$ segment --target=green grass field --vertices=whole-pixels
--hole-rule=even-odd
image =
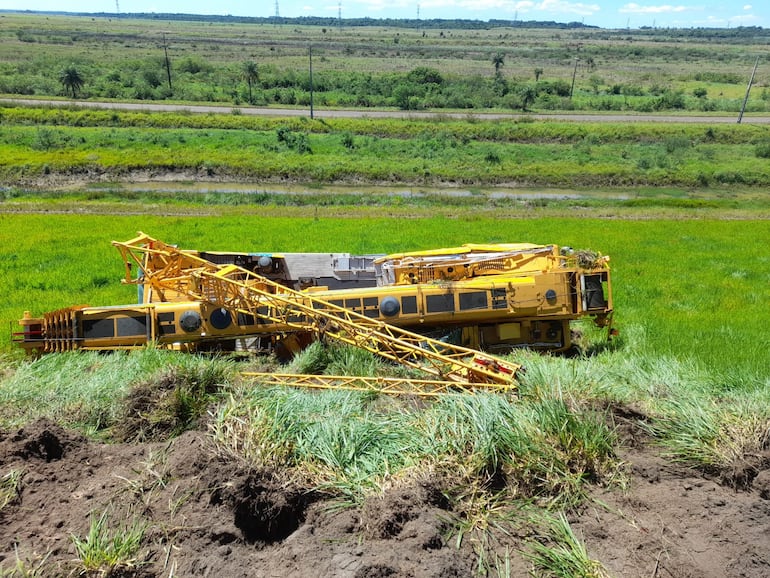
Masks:
[[[136,298],[132,288],[118,284],[123,271],[118,252],[108,243],[132,238],[138,229],[184,248],[244,251],[348,251],[356,253],[396,252],[456,245],[467,242],[519,242],[550,243],[598,250],[612,257],[614,295],[621,346],[630,354],[669,356],[704,369],[713,385],[727,388],[766,377],[770,356],[762,337],[770,317],[766,305],[770,296],[768,257],[760,240],[770,237],[770,225],[767,221],[687,220],[622,220],[539,218],[503,220],[475,215],[431,217],[424,215],[409,219],[380,217],[376,208],[369,210],[370,217],[314,217],[308,208],[304,217],[270,217],[268,208],[251,215],[247,208],[236,217],[101,216],[48,214],[0,215],[0,274],[8,281],[0,315],[6,328],[26,310],[38,313],[82,302],[99,305],[131,303]]]

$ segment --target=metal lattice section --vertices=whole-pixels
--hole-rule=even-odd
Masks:
[[[341,389],[362,392],[392,395],[411,395],[423,397],[433,397],[448,393],[468,393],[472,394],[480,390],[506,393],[511,391],[510,386],[499,384],[466,384],[437,380],[429,380],[383,377],[341,376],[297,374],[244,372],[240,374],[264,386],[281,386],[298,387],[314,389]]]
[[[522,367],[475,350],[438,341],[367,317],[315,297],[311,294],[295,291],[235,265],[217,265],[141,234],[137,238],[126,243],[117,243],[126,263],[126,281],[142,282],[160,294],[167,290],[178,291],[183,290],[188,297],[251,316],[255,319],[276,323],[301,331],[312,331],[318,336],[357,346],[403,365],[420,370],[441,380],[463,384],[499,384],[509,387],[515,387],[517,373]],[[131,262],[143,269],[141,281],[131,279]]]
[[[126,242],[112,242],[121,253],[125,266],[125,282],[142,282],[152,288],[156,293],[156,300],[163,301],[171,301],[177,295],[184,295],[188,294],[190,280],[190,273],[208,265],[214,270],[216,266],[203,259],[180,250],[175,247],[154,239],[140,232],[138,237]],[[137,279],[131,277],[136,271]]]

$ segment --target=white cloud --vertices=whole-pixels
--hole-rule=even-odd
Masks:
[[[480,11],[497,10],[511,13],[518,12],[522,13],[541,12],[556,14],[575,14],[585,16],[592,15],[600,11],[600,6],[596,4],[590,4],[565,0],[543,0],[539,1],[527,0],[512,1],[508,0],[422,0],[419,5],[426,8],[435,9],[460,8],[465,10]],[[364,0],[366,2],[385,3],[381,0]],[[387,2],[387,6],[392,6],[392,2]]]
[[[750,4],[748,4],[743,6],[743,10],[746,11],[752,10],[753,6]]]
[[[691,24],[696,26],[717,27],[749,26],[751,25],[760,24],[759,18],[754,15],[749,14],[747,15],[741,15],[730,17],[722,17],[708,16],[707,18],[694,20]]]
[[[586,4],[578,2],[569,2],[562,0],[545,0],[539,4],[537,4],[535,9],[553,13],[570,13],[582,15],[591,15],[601,10],[598,4]]]
[[[742,15],[737,15],[729,18],[728,22],[733,26],[747,26],[752,25],[759,22],[759,18],[752,14],[746,14]]]
[[[684,12],[693,8],[681,5],[677,6],[667,5],[647,6],[644,6],[634,3],[630,3],[623,6],[619,9],[619,13],[640,14],[667,14]]]

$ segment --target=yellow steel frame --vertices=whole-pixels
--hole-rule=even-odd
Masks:
[[[298,292],[235,265],[217,265],[140,233],[139,237],[125,243],[114,243],[120,250],[126,264],[126,283],[142,282],[161,294],[164,290],[185,291],[188,297],[290,327],[360,347],[406,366],[418,369],[441,380],[457,383],[483,383],[513,386],[521,366],[471,349],[438,341],[376,320],[335,305],[306,293]],[[132,262],[142,269],[142,280],[132,279]]]
[[[298,374],[243,372],[242,375],[264,386],[284,386],[301,387],[315,389],[343,389],[347,390],[392,395],[411,395],[423,397],[433,397],[448,393],[468,393],[472,394],[478,391],[490,391],[500,393],[506,393],[515,391],[514,385],[496,384],[460,383],[447,381],[381,377],[337,376]]]

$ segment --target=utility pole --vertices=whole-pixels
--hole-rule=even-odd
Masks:
[[[310,92],[310,116],[311,120],[314,119],[314,100],[313,79],[312,56],[312,45],[309,45],[308,51],[309,53],[309,70]]]
[[[279,18],[280,17],[279,10],[279,4],[278,0],[276,0],[275,3],[275,18]]]
[[[165,65],[167,72],[168,86],[170,91],[173,91],[172,86],[172,82],[170,64],[167,47],[166,36],[165,31],[163,34],[163,45],[165,57]]]
[[[575,84],[576,74],[579,61],[579,57],[575,59],[575,64],[573,72],[572,79],[571,87],[569,97],[571,101],[572,99]]]
[[[740,113],[738,118],[737,123],[740,124],[746,107],[749,96],[750,91],[755,75],[758,66],[759,60],[759,55],[756,60],[747,88],[745,96]]]

